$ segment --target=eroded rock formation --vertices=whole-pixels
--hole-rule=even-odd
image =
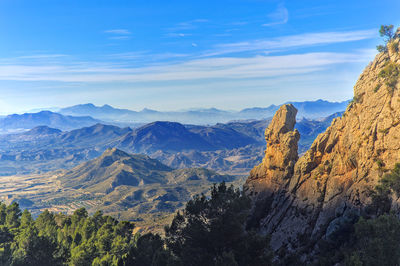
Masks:
[[[255,200],[252,225],[266,233],[271,234],[271,244],[276,251],[284,246],[287,252],[296,252],[302,256],[308,256],[318,248],[318,240],[328,239],[341,225],[355,214],[360,214],[370,202],[369,190],[374,187],[385,171],[394,167],[395,163],[400,162],[400,92],[399,87],[400,67],[399,38],[397,37],[388,44],[388,51],[378,54],[373,62],[369,64],[359,78],[354,88],[354,98],[341,118],[335,118],[326,132],[319,135],[309,150],[297,161],[297,149],[298,133],[293,130],[296,110],[290,105],[283,106],[277,113],[266,132],[267,147],[263,163],[253,169],[244,187],[245,191]]]
[[[262,163],[253,169],[247,182],[247,189],[250,191],[251,195],[256,195],[259,193],[272,193],[281,189],[283,184],[286,184],[288,180],[293,174],[295,164],[298,159],[297,146],[300,136],[297,130],[294,131],[294,127],[296,122],[297,109],[292,105],[288,104],[286,105],[282,105],[275,115],[265,132],[265,137],[267,145]]]

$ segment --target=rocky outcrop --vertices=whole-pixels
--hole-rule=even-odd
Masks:
[[[264,194],[267,193],[271,194],[282,188],[293,174],[295,164],[298,159],[297,147],[300,136],[297,130],[294,131],[296,120],[297,109],[291,104],[287,104],[280,107],[265,132],[265,138],[267,143],[267,147],[265,151],[265,155],[261,164],[257,166],[251,171],[250,176],[246,183],[246,188],[253,197],[261,192]]]
[[[276,251],[283,248],[289,253],[296,252],[304,259],[318,249],[318,244],[321,239],[327,240],[340,226],[356,214],[360,214],[370,202],[369,190],[375,186],[382,175],[400,161],[400,92],[399,87],[400,67],[399,39],[397,38],[388,44],[388,51],[378,54],[373,62],[369,64],[359,78],[354,88],[354,97],[343,116],[335,119],[325,133],[320,134],[306,153],[296,161],[298,133],[293,130],[294,117],[290,107],[286,106],[287,111],[280,109],[275,116],[273,121],[266,131],[266,137],[268,144],[262,164],[253,169],[244,187],[245,191],[253,197],[255,205],[251,225],[266,233],[271,234],[271,244]]]

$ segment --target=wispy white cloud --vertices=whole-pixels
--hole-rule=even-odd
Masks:
[[[190,56],[189,54],[181,53],[160,53],[158,54],[152,54],[151,58],[152,58],[153,61],[158,61],[175,59],[188,57]]]
[[[64,54],[33,54],[31,55],[26,55],[16,56],[12,57],[0,58],[0,65],[5,64],[22,64],[29,65],[42,64],[55,63],[61,61],[59,60],[64,60],[64,62],[67,58],[70,59],[68,55]]]
[[[195,23],[206,23],[210,21],[207,19],[195,19],[190,22]]]
[[[38,54],[34,55],[24,56],[19,56],[15,58],[22,59],[43,59],[56,58],[65,57],[68,55],[62,54]]]
[[[10,83],[12,81],[33,86],[47,85],[53,87],[66,87],[72,84],[92,88],[113,88],[113,94],[116,86],[120,86],[122,95],[134,95],[133,90],[141,90],[135,95],[139,97],[148,89],[150,94],[167,89],[173,90],[180,95],[184,92],[196,93],[208,89],[214,91],[246,88],[246,93],[251,90],[257,93],[264,89],[285,88],[288,97],[292,96],[292,84],[296,84],[296,90],[300,87],[306,91],[319,92],[318,88],[330,88],[329,91],[350,87],[355,80],[362,66],[372,59],[376,51],[372,50],[364,50],[350,51],[346,53],[326,52],[310,52],[277,54],[273,52],[295,48],[367,39],[376,36],[375,31],[360,31],[313,33],[290,36],[286,36],[263,40],[254,40],[245,42],[221,44],[216,46],[205,56],[199,48],[193,49],[192,54],[180,53],[154,53],[150,51],[139,51],[99,56],[99,61],[78,61],[72,56],[66,57],[54,55],[50,61],[39,54],[5,60],[0,59],[0,82]],[[64,89],[76,93],[81,93],[76,87]],[[243,52],[239,55],[233,54]],[[343,69],[347,70],[339,73]]]
[[[111,56],[108,62],[87,61],[83,62],[72,62],[73,57],[66,60],[60,58],[58,63],[51,61],[37,61],[24,64],[18,59],[13,63],[0,61],[0,84],[29,85],[30,89],[5,91],[8,86],[3,86],[2,93],[15,100],[7,100],[8,105],[1,105],[0,112],[9,113],[23,99],[22,107],[32,106],[32,101],[41,103],[44,94],[48,105],[72,105],[76,99],[86,102],[98,101],[109,104],[124,103],[134,108],[176,109],[177,103],[180,107],[207,106],[214,106],[235,109],[258,105],[266,105],[292,100],[309,100],[314,97],[336,100],[342,100],[352,97],[351,88],[362,68],[371,58],[376,51],[368,50],[360,50],[347,53],[308,53],[270,56],[228,57],[190,59],[184,58],[179,62],[171,63],[171,61],[156,65],[152,63],[142,67],[135,67],[140,60],[124,61],[117,58],[118,55]],[[118,56],[143,57],[152,57],[147,51],[122,54]],[[225,100],[222,105],[221,99]]]
[[[130,39],[130,36],[122,35],[120,36],[115,36],[109,37],[109,39],[114,40],[125,40]]]
[[[109,39],[114,40],[125,40],[130,39],[132,33],[129,30],[125,29],[112,29],[110,30],[106,30],[103,32],[109,35]]]
[[[213,36],[218,37],[225,37],[232,36],[232,34],[230,33],[220,33],[216,34],[213,34]]]
[[[154,54],[149,51],[140,51],[136,52],[132,52],[120,53],[108,55],[108,57],[112,58],[113,59],[128,60],[139,61],[143,63],[146,62],[158,62],[160,61],[174,59],[187,57],[191,56],[189,54],[181,53],[168,53],[170,52],[162,53],[158,53]]]
[[[207,19],[195,19],[189,21],[181,22],[172,27],[168,28],[167,31],[174,32],[178,31],[179,32],[187,30],[190,30],[198,28],[199,24],[206,23],[210,21]]]
[[[172,32],[173,33],[168,33],[164,36],[171,37],[185,37],[192,36],[192,34],[190,33],[181,33],[183,32],[178,33]]]
[[[275,11],[267,15],[268,19],[269,17],[270,22],[261,25],[267,27],[276,25],[285,24],[288,22],[289,18],[289,12],[287,8],[282,4],[278,6],[278,7]]]
[[[236,21],[238,22],[233,22],[228,25],[230,25],[237,26],[241,26],[246,25],[250,22],[244,21]]]
[[[371,30],[361,30],[355,31],[333,32],[308,33],[296,35],[285,36],[268,39],[254,40],[243,42],[229,43],[216,45],[213,49],[204,53],[203,56],[213,56],[236,53],[261,51],[276,50],[304,47],[308,47],[318,45],[323,45],[355,41],[370,39],[376,37],[376,29]]]
[[[320,71],[337,64],[367,62],[370,58],[370,54],[365,51],[360,51],[356,53],[310,53],[290,55],[272,56],[257,56],[245,58],[224,57],[199,59],[178,63],[144,67],[139,68],[123,66],[116,64],[92,62],[58,65],[51,65],[45,66],[41,65],[33,66],[0,64],[0,80],[37,81],[80,82],[98,83],[107,82],[138,82],[171,81],[185,81],[219,79],[234,80],[241,79],[264,78],[270,78],[282,76],[286,77]]]
[[[291,17],[297,18],[298,19],[302,19],[311,17],[324,16],[329,15],[336,14],[341,11],[337,9],[334,5],[329,5],[331,4],[321,2],[322,5],[318,6],[306,6],[306,5],[302,8],[293,10],[293,12],[291,12]]]
[[[125,29],[113,29],[111,30],[105,30],[104,32],[106,33],[120,35],[129,35],[132,33],[129,30]]]
[[[127,60],[136,59],[140,59],[144,57],[146,57],[151,53],[148,51],[137,51],[133,52],[128,52],[112,54],[108,55],[108,57],[116,59],[122,59]]]

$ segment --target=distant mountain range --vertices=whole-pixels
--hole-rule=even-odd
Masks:
[[[0,133],[5,133],[23,131],[39,126],[46,126],[63,130],[69,130],[93,125],[101,121],[88,116],[74,116],[64,115],[56,113],[49,111],[42,111],[37,113],[13,114],[0,118]]]
[[[0,117],[0,134],[23,132],[38,126],[46,126],[66,131],[91,126],[97,123],[107,124],[122,127],[127,127],[136,128],[155,121],[169,121],[183,124],[200,125],[211,125],[221,123],[227,123],[232,121],[255,120],[264,120],[272,117],[272,116],[279,107],[278,105],[272,105],[265,108],[257,107],[244,109],[240,111],[225,111],[214,108],[206,109],[196,109],[184,111],[168,112],[163,112],[147,109],[138,112],[125,109],[120,109],[107,105],[99,107],[92,104],[83,104],[60,109],[56,112],[48,111],[33,112],[21,114],[13,114]],[[349,101],[339,102],[331,102],[320,100],[315,101],[299,102],[292,102],[299,111],[297,116],[299,121],[304,118],[311,120],[320,119],[328,116],[334,113],[344,111]],[[203,138],[210,133],[204,132]]]
[[[65,115],[81,115],[83,114],[105,120],[117,120],[126,121],[129,117],[138,113],[138,112],[133,111],[126,109],[121,109],[115,108],[109,105],[97,106],[90,103],[86,104],[82,104],[64,108],[60,109],[58,112]]]
[[[131,153],[143,153],[173,168],[185,168],[202,167],[230,173],[247,173],[249,169],[261,160],[265,148],[264,131],[271,120],[264,120],[239,121],[227,123],[220,123],[213,126],[185,125],[174,122],[154,122],[135,129],[127,127],[123,128],[111,125],[98,124],[69,131],[63,131],[45,126],[39,126],[25,132],[5,135],[0,135],[0,175],[26,174],[47,172],[62,168],[69,169],[80,163],[90,160],[101,155],[106,149],[115,147],[121,150]],[[318,120],[301,119],[296,126],[300,132],[299,153],[305,152],[319,133],[329,126],[333,118],[341,114],[337,113],[324,119]]]
[[[174,152],[191,150],[208,151],[223,149],[230,149],[258,143],[257,141],[250,137],[231,128],[223,128],[216,126],[185,126],[179,123],[173,122],[162,122],[158,121],[143,126],[125,135],[119,142],[117,146],[132,152],[148,154],[160,150],[170,152]]]
[[[60,109],[59,113],[66,115],[81,116],[89,116],[103,121],[126,122],[147,123],[155,121],[170,121],[188,124],[206,124],[225,123],[232,120],[255,119],[259,120],[271,117],[278,109],[280,105],[272,105],[268,107],[257,107],[244,109],[240,111],[227,111],[214,108],[204,109],[197,109],[182,111],[176,111],[164,112],[148,109],[144,109],[141,111],[134,111],[126,109],[121,109],[115,108],[109,105],[98,106],[88,103]],[[334,113],[344,111],[350,101],[336,102],[332,102],[321,100],[315,100],[317,101],[291,102],[298,110],[298,119],[304,118],[311,119],[322,118]]]

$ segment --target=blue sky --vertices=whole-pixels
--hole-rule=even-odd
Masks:
[[[394,0],[375,1],[371,0],[278,1],[256,0],[183,1],[179,0],[161,1],[111,0],[1,0],[0,8],[0,114],[20,112],[36,108],[56,106],[60,107],[89,102],[99,105],[110,104],[114,106],[138,110],[146,107],[159,110],[175,110],[198,107],[213,107],[236,110],[248,107],[265,106],[291,101],[315,100],[319,98],[336,101],[352,98],[352,88],[362,70],[376,54],[375,46],[380,43],[378,31],[380,24],[400,25],[400,1]]]

